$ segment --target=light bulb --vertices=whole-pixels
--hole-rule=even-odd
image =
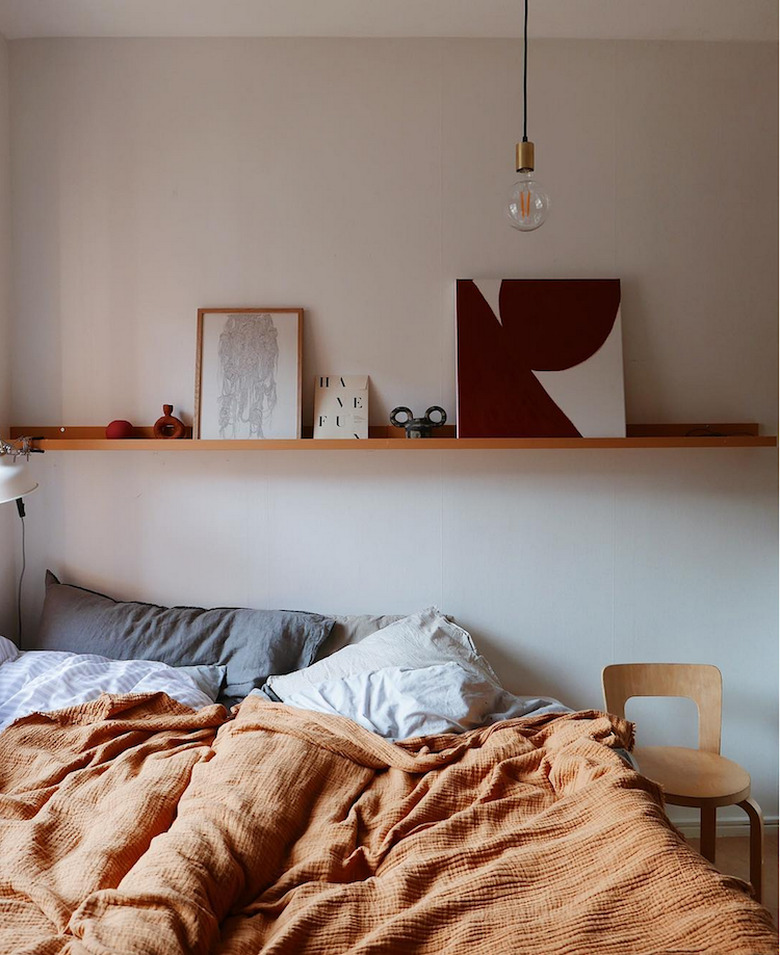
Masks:
[[[551,200],[535,179],[533,170],[521,172],[519,178],[511,188],[505,213],[512,226],[521,231],[528,232],[537,229],[545,222],[551,206]]]

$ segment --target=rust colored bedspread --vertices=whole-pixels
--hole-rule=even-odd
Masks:
[[[742,883],[718,873],[686,846],[664,817],[658,792],[607,747],[630,744],[630,725],[594,712],[516,720],[461,736],[443,736],[393,745],[339,717],[326,717],[249,697],[231,721],[217,705],[195,713],[161,695],[103,698],[92,704],[21,720],[0,734],[0,954],[5,955],[197,955],[201,953],[297,955],[404,953],[643,955],[681,952],[754,955],[778,951],[769,913],[749,899]]]

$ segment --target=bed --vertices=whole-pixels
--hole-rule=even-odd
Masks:
[[[702,953],[760,955],[778,950],[770,914],[751,899],[746,884],[717,872],[686,844],[665,816],[661,792],[631,767],[632,725],[599,711],[573,712],[555,700],[514,696],[503,689],[467,634],[433,608],[407,618],[267,617],[285,664],[267,647],[250,660],[245,639],[261,618],[232,617],[241,638],[234,647],[225,609],[203,629],[203,610],[126,604],[49,579],[38,655],[0,648],[0,688],[21,707],[17,691],[9,688],[13,668],[27,667],[25,708],[6,709],[0,740],[0,953],[152,955],[183,953],[334,955],[349,953]],[[55,710],[32,703],[30,686],[44,700],[44,654],[61,655],[57,689],[70,665],[79,667],[75,698]],[[156,663],[144,671],[137,642],[154,644]],[[94,653],[99,645],[112,662],[102,676]],[[164,666],[177,672],[163,690]],[[229,708],[211,700],[219,691]],[[172,652],[179,667],[161,659]]]

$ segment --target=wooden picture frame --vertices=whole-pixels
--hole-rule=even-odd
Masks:
[[[302,351],[303,308],[200,308],[198,312],[194,427],[194,438],[235,440],[296,439],[301,437]]]

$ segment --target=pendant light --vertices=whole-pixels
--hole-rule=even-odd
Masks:
[[[521,175],[511,188],[505,213],[513,227],[524,232],[533,231],[541,226],[546,220],[551,204],[550,198],[537,181],[534,172],[534,143],[528,141],[527,132],[527,42],[528,0],[524,0],[523,73],[523,141],[516,144],[516,170]]]

